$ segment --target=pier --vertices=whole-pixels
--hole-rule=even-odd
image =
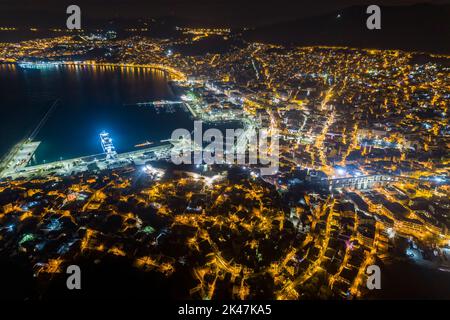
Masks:
[[[143,165],[149,161],[153,161],[169,157],[172,144],[168,143],[162,145],[125,153],[117,154],[112,158],[106,153],[81,157],[32,166],[9,168],[4,169],[0,174],[0,178],[8,178],[15,179],[23,177],[28,178],[36,176],[43,176],[55,174],[60,175],[68,175],[90,170],[101,170],[121,167],[132,164],[139,165]]]
[[[39,141],[34,142],[26,140],[20,142],[12,148],[10,152],[3,160],[0,164],[0,170],[13,170],[24,167],[27,165],[32,158],[36,150],[39,146],[41,142]]]
[[[158,107],[167,106],[180,105],[184,105],[194,118],[198,118],[198,114],[197,113],[187,102],[181,101],[180,101],[158,100],[156,101],[140,102],[129,104],[123,104],[126,106],[150,107]]]
[[[34,154],[41,143],[40,141],[33,141],[52,113],[55,109],[59,101],[57,98],[52,104],[39,122],[36,127],[29,136],[18,143],[12,148],[8,154],[4,157],[0,163],[0,177],[2,177],[4,172],[14,171],[21,168],[26,167],[31,159],[33,158]]]
[[[189,111],[192,115],[194,118],[198,118],[198,114],[196,112],[189,104],[185,102],[184,104]]]
[[[126,106],[159,106],[172,105],[183,104],[183,102],[181,101],[160,100],[159,100],[155,100],[157,101],[152,101],[140,102],[129,104],[123,104]]]

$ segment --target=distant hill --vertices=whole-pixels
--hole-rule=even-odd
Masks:
[[[369,16],[366,12],[367,6],[355,6],[336,12],[320,16],[280,23],[249,30],[243,35],[247,40],[289,45],[321,45],[346,46],[366,48],[399,49],[410,51],[421,51],[443,53],[450,54],[450,5],[439,5],[419,4],[410,6],[381,6],[381,30],[369,30],[366,26],[366,21]]]

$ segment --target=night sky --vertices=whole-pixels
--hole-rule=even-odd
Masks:
[[[370,4],[387,5],[405,5],[424,2],[436,4],[450,3],[450,0],[425,0],[420,1],[408,0],[314,0],[310,1],[290,0],[263,1],[259,0],[148,0],[69,0],[1,0],[0,5],[0,25],[20,25],[24,26],[55,25],[65,24],[65,8],[72,3],[80,6],[82,10],[82,16],[91,19],[130,18],[172,16],[191,20],[206,24],[223,25],[234,27],[262,25],[277,22],[318,15],[337,10],[353,5],[366,5]]]

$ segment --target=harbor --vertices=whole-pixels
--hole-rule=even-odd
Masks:
[[[139,102],[131,104],[125,104],[125,106],[149,107],[153,107],[158,114],[159,114],[162,109],[166,112],[171,113],[175,112],[175,108],[176,106],[180,106],[184,107],[184,111],[185,110],[191,114],[194,119],[195,119],[199,118],[197,113],[189,103],[182,101],[156,100],[158,101],[153,101]]]
[[[0,151],[3,158],[0,169],[4,169],[23,144],[28,141],[41,142],[28,162],[25,166],[41,165],[103,153],[99,135],[105,129],[114,139],[114,145],[118,153],[129,152],[159,145],[159,141],[170,137],[172,131],[180,127],[192,129],[192,119],[182,104],[174,105],[175,112],[166,112],[167,107],[158,102],[165,101],[179,101],[168,82],[171,76],[157,69],[130,67],[112,67],[96,65],[74,65],[62,64],[55,68],[23,68],[13,65],[0,67],[1,82],[10,94],[6,96],[2,114],[5,120],[1,130],[2,139]],[[157,102],[157,106],[123,106],[137,102]],[[33,136],[32,132],[43,118],[47,118]],[[59,100],[52,110],[48,112],[55,100]],[[109,89],[117,84],[114,95]],[[39,89],[27,91],[28,86]]]
[[[26,167],[34,156],[36,151],[39,147],[42,141],[34,141],[36,137],[41,129],[45,124],[58,104],[59,100],[57,98],[51,105],[46,112],[30,135],[26,138],[15,145],[10,151],[2,160],[0,163],[0,168],[1,172],[8,172],[20,170],[21,168]]]
[[[43,164],[31,166],[11,167],[5,168],[0,174],[0,178],[8,178],[12,179],[23,178],[30,178],[38,176],[59,175],[70,175],[90,170],[100,170],[111,169],[121,167],[128,165],[144,165],[149,161],[153,161],[169,157],[172,146],[169,142],[156,146],[119,154],[111,150],[115,150],[111,139],[110,144],[105,149],[106,152],[93,155],[64,160]],[[101,139],[105,139],[106,132],[101,132]]]

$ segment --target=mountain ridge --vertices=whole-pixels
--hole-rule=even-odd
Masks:
[[[419,51],[450,54],[450,4],[440,5],[418,4],[409,6],[381,6],[381,30],[369,30],[366,26],[367,19],[370,15],[366,13],[367,6],[354,6],[328,14],[289,21],[251,29],[244,33],[245,40],[287,45],[316,45],[347,46],[361,48],[396,49],[411,51]]]

